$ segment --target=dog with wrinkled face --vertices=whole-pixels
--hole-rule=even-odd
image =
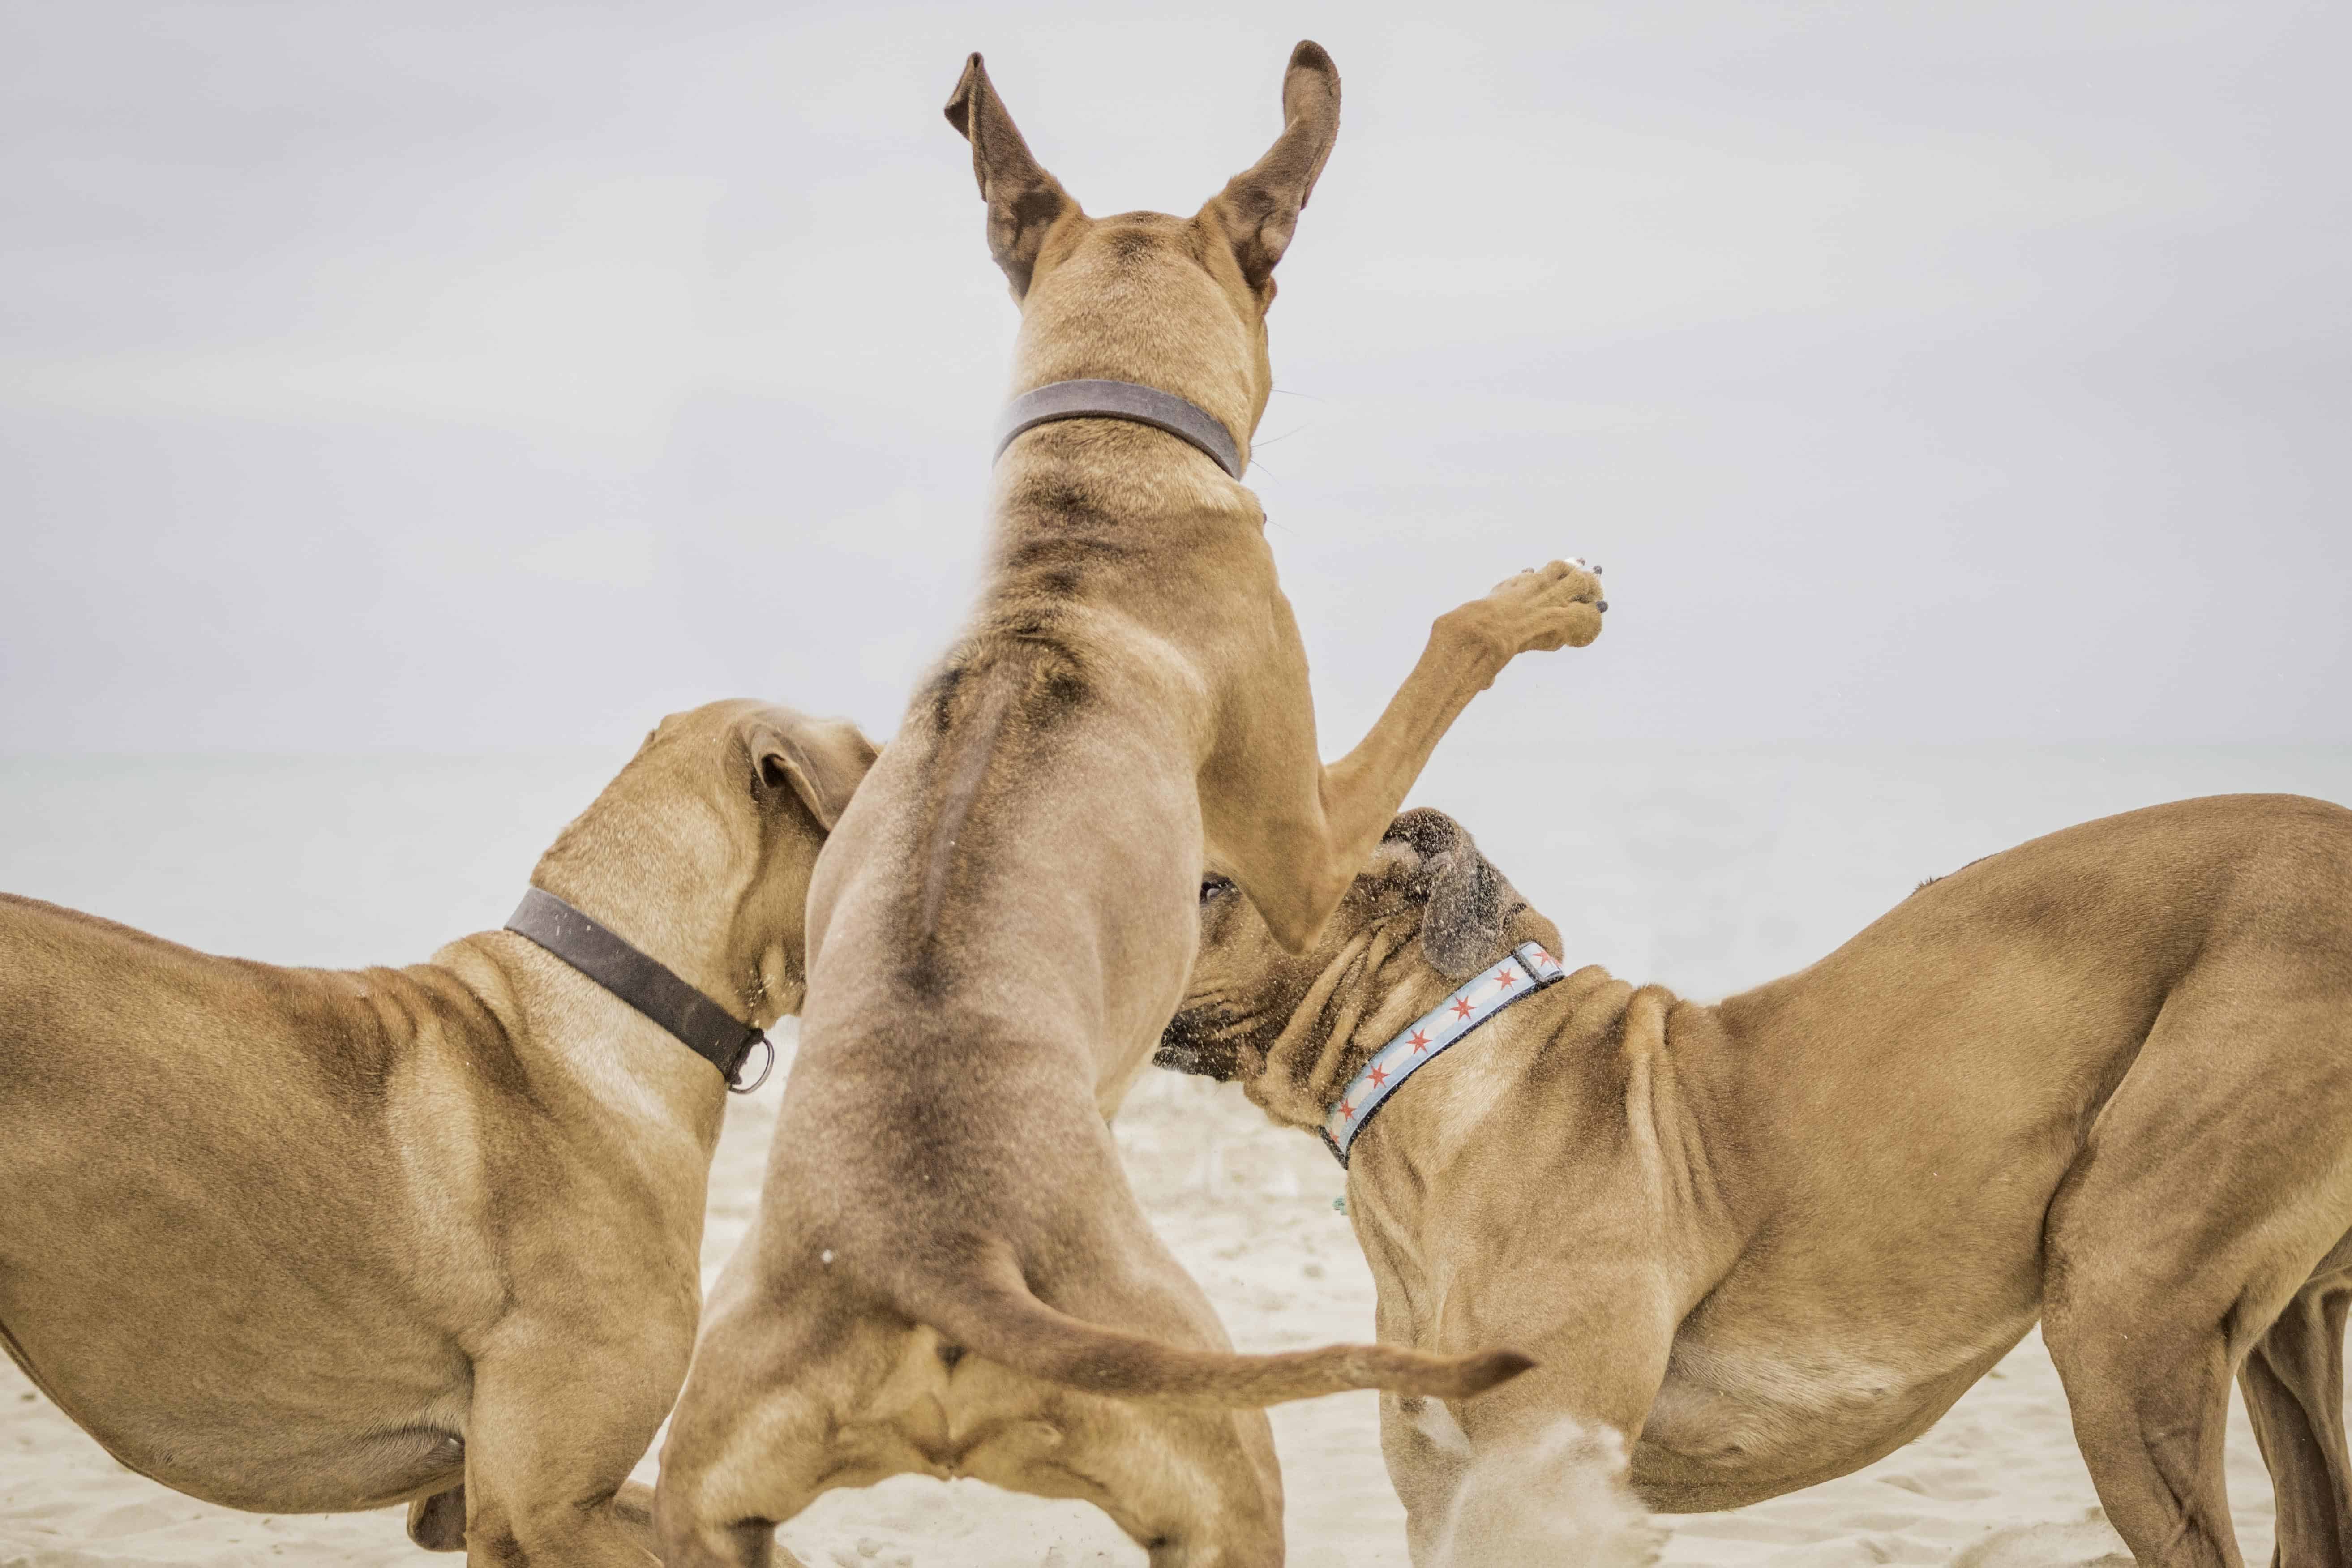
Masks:
[[[1572,1431],[1604,1436],[1634,1494],[1662,1512],[1729,1509],[1852,1472],[1920,1434],[2040,1319],[2105,1513],[2143,1565],[2236,1568],[2221,1462],[2231,1377],[2239,1381],[2276,1489],[2282,1568],[2342,1564],[2352,1547],[2352,1477],[2342,1417],[2342,1355],[2352,1260],[2352,810],[2300,796],[2193,799],[2093,822],[2032,841],[1931,882],[1823,961],[1710,1006],[1584,968],[1503,1008],[1394,1088],[1349,1148],[1348,1211],[1378,1283],[1381,1340],[1434,1352],[1499,1342],[1528,1347],[1538,1369],[1469,1405],[1383,1395],[1382,1442],[1419,1563],[1485,1563],[1478,1531],[1526,1515],[1538,1495],[1520,1461]],[[1364,1065],[1473,975],[1529,942],[1557,953],[1559,935],[1439,812],[1402,816],[1314,948],[1293,954],[1222,880],[1202,885],[1201,958],[1157,1058],[1165,1066],[1234,1080],[1276,1121],[1316,1130]]]
[[[1363,743],[1331,767],[1320,762],[1304,654],[1252,494],[1222,462],[1161,427],[1096,416],[1042,425],[1013,439],[997,466],[991,575],[964,636],[929,679],[828,846],[810,893],[810,994],[754,1234],[726,1267],[663,1458],[656,1520],[670,1568],[768,1562],[773,1527],[825,1490],[911,1472],[1093,1500],[1150,1550],[1155,1568],[1272,1568],[1283,1555],[1279,1478],[1264,1405],[1368,1385],[1467,1397],[1521,1369],[1525,1358],[1486,1345],[1444,1358],[1375,1345],[1237,1357],[1201,1292],[1154,1235],[1128,1186],[1107,1121],[1149,1059],[1192,965],[1194,892],[1205,862],[1227,869],[1286,942],[1311,942],[1448,725],[1516,655],[1591,643],[1602,625],[1596,575],[1559,561],[1439,617],[1423,658]],[[1089,218],[1035,161],[973,56],[947,110],[970,144],[994,254],[1021,307],[1014,392],[1073,382],[1123,381],[1190,404],[1243,454],[1270,393],[1265,321],[1279,258],[1337,132],[1339,77],[1320,47],[1300,44],[1284,79],[1285,130],[1266,155],[1189,219],[1143,212]]]
[[[409,1500],[412,1538],[479,1565],[637,1568],[652,1563],[646,1489],[626,1485],[683,1380],[698,1319],[706,1184],[728,1089],[714,1064],[548,951],[509,930],[465,936],[414,967],[331,973],[215,957],[68,909],[0,894],[0,1342],[40,1390],[131,1469],[205,1501],[268,1513],[347,1512]],[[736,700],[670,716],[541,860],[531,879],[756,1027],[799,1008],[805,891],[819,847],[877,753],[851,725]]]

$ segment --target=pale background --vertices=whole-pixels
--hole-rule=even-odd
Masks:
[[[1601,5],[1598,7],[0,5],[0,883],[210,948],[296,963],[404,962],[504,917],[540,849],[664,710],[746,691],[853,715],[879,735],[971,592],[987,436],[1013,326],[961,145],[938,113],[967,48],[980,47],[1036,150],[1093,211],[1192,207],[1272,138],[1280,62],[1300,35],[1325,42],[1347,78],[1342,139],[1283,272],[1259,489],[1314,664],[1329,751],[1349,744],[1408,667],[1430,614],[1548,553],[1604,561],[1616,608],[1594,649],[1521,662],[1456,727],[1414,797],[1458,814],[1585,962],[1717,995],[1817,958],[1929,874],[2083,817],[2200,792],[2285,788],[2352,803],[2352,215],[2340,9],[2278,5]],[[1155,1076],[1120,1127],[1142,1194],[1245,1348],[1368,1335],[1370,1285],[1329,1199],[1330,1163],[1235,1103]],[[1987,1531],[2076,1519],[2092,1500],[2047,1361],[2032,1340],[1927,1438],[1846,1482],[1680,1528],[1674,1565],[1939,1563]],[[0,1568],[415,1563],[393,1517],[260,1521],[204,1509],[130,1476],[0,1371]],[[818,1564],[908,1559],[932,1568],[1141,1561],[1086,1510],[908,1483],[829,1502],[786,1534]],[[1279,1415],[1300,1568],[1398,1568],[1402,1538],[1361,1399]],[[740,1109],[713,1184],[713,1265],[746,1221],[776,1085]],[[2266,1557],[2270,1504],[2242,1427],[2231,1475],[2250,1560]]]
[[[885,729],[970,592],[989,428],[1013,326],[962,145],[939,113],[968,49],[980,48],[1040,155],[1091,210],[1192,209],[1273,138],[1281,64],[1299,36],[1328,46],[1347,82],[1338,148],[1283,269],[1259,486],[1336,742],[1352,738],[1409,663],[1429,616],[1526,562],[1569,552],[1605,562],[1618,588],[1610,637],[1574,666],[1515,671],[1501,689],[1610,738],[2277,741],[2351,740],[2352,192],[2343,84],[2352,9],[2278,0],[1402,5],[406,4],[8,4],[0,21],[0,747],[19,750],[500,748],[634,737],[655,713],[720,693],[769,692]]]

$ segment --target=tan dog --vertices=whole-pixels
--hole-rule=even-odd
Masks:
[[[1203,858],[1232,873],[1289,942],[1311,941],[1453,718],[1518,651],[1589,643],[1601,629],[1596,578],[1556,562],[1441,618],[1421,661],[1364,743],[1332,768],[1319,763],[1304,656],[1251,492],[1184,440],[1133,421],[1077,417],[1020,435],[998,467],[993,571],[974,621],[925,688],[834,837],[812,887],[810,1005],[771,1158],[759,1227],[724,1272],[662,1462],[659,1532],[671,1565],[766,1562],[772,1527],[826,1489],[912,1471],[1094,1500],[1161,1564],[1276,1564],[1283,1555],[1277,1470],[1261,1405],[1373,1384],[1468,1395],[1525,1364],[1508,1353],[1441,1357],[1370,1347],[1235,1357],[1201,1293],[1155,1237],[1127,1186],[1106,1121],[1146,1062],[1190,969]],[[1300,45],[1284,83],[1286,128],[1269,153],[1189,220],[1144,212],[1091,220],[1032,159],[973,56],[948,112],[971,141],[994,250],[1023,308],[1015,389],[1097,377],[1147,384],[1189,400],[1244,450],[1270,392],[1264,319],[1278,260],[1337,130],[1338,78],[1320,48]]]
[[[648,1563],[646,1497],[615,1497],[665,1415],[686,1369],[697,1321],[705,1185],[727,1091],[719,1069],[550,952],[509,931],[467,936],[411,968],[326,973],[217,958],[52,905],[0,895],[0,1341],[37,1385],[130,1468],[226,1507],[281,1513],[357,1510],[413,1499],[411,1535],[475,1563],[597,1568]],[[799,1004],[804,889],[820,844],[874,755],[853,728],[739,700],[670,717],[542,859],[532,883],[587,911],[728,1008],[764,1026]]]
[[[2280,1563],[2307,1568],[2352,1561],[2352,1478],[2343,1427],[2342,1351],[2352,1256],[2352,811],[2298,796],[2189,800],[2082,825],[1987,858],[1926,887],[1820,963],[1710,1007],[1584,969],[1510,1005],[1393,1089],[1349,1150],[1349,1211],[1378,1282],[1381,1339],[1439,1352],[1503,1340],[1532,1350],[1540,1370],[1470,1405],[1385,1399],[1382,1440],[1419,1563],[1510,1562],[1559,1477],[1528,1469],[1546,1447],[1609,1458],[1653,1509],[1682,1512],[1734,1507],[1849,1473],[1920,1434],[2041,1318],[2105,1512],[2143,1564],[2200,1568],[2239,1564],[2223,1492],[2222,1443],[2231,1375],[2239,1378],[2277,1489]],[[1451,819],[1425,810],[1402,816],[1313,952],[1293,957],[1229,890],[1204,890],[1202,955],[1160,1059],[1243,1084],[1275,1120],[1312,1129],[1387,1043],[1522,942],[1557,949],[1557,928],[1522,903]]]

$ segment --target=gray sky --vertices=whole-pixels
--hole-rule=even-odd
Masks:
[[[1593,651],[1521,663],[1465,722],[1611,737],[2352,742],[2352,214],[2346,7],[2236,3],[1400,5],[168,5],[7,3],[0,18],[0,750],[477,748],[626,740],[665,710],[723,694],[764,693],[884,731],[972,590],[987,446],[1015,317],[986,251],[966,153],[939,108],[976,47],[1039,154],[1092,212],[1192,208],[1272,139],[1281,63],[1301,35],[1328,46],[1347,82],[1340,142],[1283,269],[1257,486],[1314,663],[1328,752],[1349,745],[1413,658],[1430,616],[1520,565],[1562,552],[1604,561],[1617,607]]]

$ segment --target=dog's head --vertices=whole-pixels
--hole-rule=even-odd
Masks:
[[[1273,275],[1336,139],[1340,96],[1337,68],[1318,45],[1302,41],[1291,55],[1283,87],[1284,131],[1260,162],[1230,181],[1190,219],[1143,211],[1092,219],[1034,157],[974,53],[946,108],[947,119],[968,139],[982,195],[987,205],[989,247],[1024,311],[1017,377],[1024,385],[1091,377],[1140,381],[1186,397],[1227,421],[1244,447],[1272,390],[1264,318],[1276,290]]]
[[[1285,951],[1246,898],[1228,879],[1212,876],[1202,885],[1200,945],[1184,1002],[1164,1032],[1155,1060],[1161,1067],[1244,1083],[1252,1098],[1278,1120],[1308,1128],[1320,1123],[1344,1062],[1374,1047],[1462,982],[1508,950],[1517,923],[1532,913],[1507,880],[1481,855],[1468,832],[1444,813],[1423,808],[1399,816],[1313,946],[1299,955]]]
[[[817,854],[879,752],[846,721],[813,719],[781,705],[734,699],[665,717],[596,801],[559,837],[533,874],[536,884],[601,916],[625,907],[612,923],[661,942],[665,952],[698,955],[680,973],[718,999],[741,1002],[761,1027],[799,1010],[804,990],[806,898]]]

